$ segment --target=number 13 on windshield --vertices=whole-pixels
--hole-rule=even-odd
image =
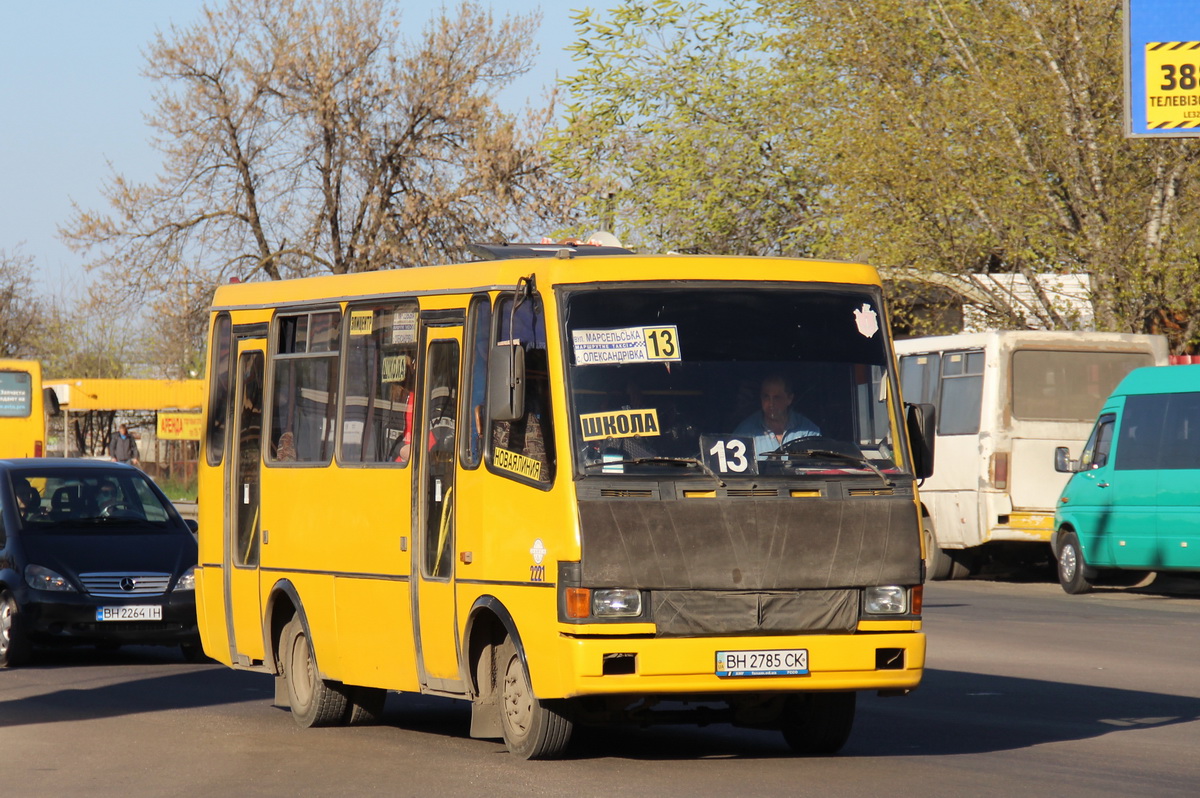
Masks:
[[[657,360],[674,361],[681,360],[678,344],[677,328],[673,326],[666,326],[662,327],[646,327],[642,329],[646,345],[647,359],[651,361]]]

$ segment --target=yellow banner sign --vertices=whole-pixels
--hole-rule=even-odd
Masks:
[[[541,480],[541,462],[520,453],[497,447],[494,451],[493,463],[496,468],[535,480]]]
[[[1154,130],[1187,129],[1200,127],[1200,42],[1149,42],[1145,44],[1147,128]]]
[[[611,438],[621,438],[639,436],[656,436],[661,435],[656,410],[652,408],[585,414],[580,416],[583,440],[587,441]]]
[[[177,413],[159,412],[156,433],[159,440],[200,440],[202,427],[202,416],[197,413]]]

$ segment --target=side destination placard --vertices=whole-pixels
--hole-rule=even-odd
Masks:
[[[612,438],[619,438],[639,436],[659,436],[660,432],[656,410],[652,408],[585,414],[580,414],[580,420],[583,440],[588,441]]]
[[[539,481],[541,480],[541,462],[520,453],[498,447],[494,449],[493,464],[496,468],[528,478]]]

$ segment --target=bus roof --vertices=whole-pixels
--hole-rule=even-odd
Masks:
[[[513,288],[520,277],[535,274],[540,286],[657,280],[819,282],[879,286],[879,275],[873,267],[856,263],[787,258],[677,255],[583,255],[566,257],[491,260],[463,264],[407,268],[339,275],[325,275],[298,279],[227,284],[218,288],[213,298],[213,310],[254,307],[274,307],[324,298],[334,300],[398,294],[408,295],[460,293]]]
[[[1110,351],[1115,348],[1151,352],[1157,362],[1163,364],[1167,363],[1168,345],[1165,336],[1142,334],[1084,331],[1017,330],[1013,331],[989,331],[900,339],[893,342],[898,355],[959,349],[1002,347],[1011,349],[1015,346],[1034,348]]]

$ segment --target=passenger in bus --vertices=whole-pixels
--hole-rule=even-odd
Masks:
[[[793,440],[820,435],[820,431],[814,422],[791,407],[795,397],[790,382],[780,374],[770,374],[762,381],[760,392],[761,410],[750,415],[735,428],[735,434],[754,437],[755,451],[761,458],[765,453],[777,450],[784,444]]]

